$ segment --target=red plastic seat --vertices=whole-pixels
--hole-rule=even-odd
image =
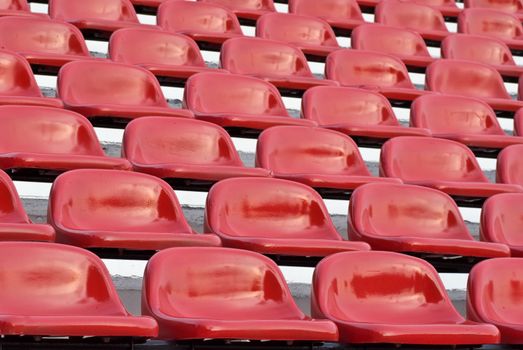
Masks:
[[[309,127],[287,126],[268,128],[258,138],[255,164],[259,166],[271,170],[274,177],[291,180],[303,183],[317,189],[324,195],[330,197],[329,193],[322,190],[332,191],[334,196],[342,192],[343,198],[347,198],[346,193],[351,191],[363,184],[373,182],[385,182],[400,183],[399,179],[372,177],[364,162],[354,141],[349,137],[336,131],[325,129]]]
[[[49,17],[45,14],[31,12],[29,4],[27,0],[3,0],[0,3],[0,16],[16,16],[45,17]]]
[[[201,2],[171,0],[161,4],[158,10],[157,21],[158,25],[168,31],[186,34],[200,44],[202,48],[209,49],[214,49],[219,48],[224,41],[231,38],[243,35],[238,19],[234,13],[225,7],[219,5]]]
[[[517,111],[514,117],[514,127],[513,134],[516,136],[523,136],[523,109],[521,109]],[[520,86],[522,86],[521,83]]]
[[[522,101],[523,99],[523,80],[520,75],[518,82],[518,100]]]
[[[452,17],[457,18],[462,9],[458,7],[455,0],[405,0],[409,2],[429,6],[434,8],[441,12],[444,17]],[[375,0],[359,0],[362,1],[377,1]]]
[[[298,125],[315,126],[317,123],[307,120],[293,118],[289,115],[282,101],[278,90],[271,84],[261,79],[235,74],[211,73],[200,73],[188,78],[184,92],[184,104],[195,114],[196,118],[217,124],[227,129],[232,134],[238,133],[246,137],[258,135],[259,131],[277,125]]]
[[[270,176],[270,172],[263,169],[245,167],[242,162],[228,134],[221,127],[207,122],[195,120],[157,117],[146,117],[131,122],[125,130],[122,148],[122,153],[131,163],[135,171],[147,173],[171,181],[178,181],[183,183],[176,183],[175,188],[179,189],[193,185],[203,186],[208,191],[207,182],[211,184],[217,181],[231,177],[250,176]],[[197,183],[192,183],[193,179]]]
[[[330,86],[337,85],[336,82],[323,79],[318,79],[314,77],[308,65],[307,60],[302,52],[297,48],[289,44],[278,41],[256,38],[241,37],[228,40],[223,44],[220,56],[221,67],[233,73],[244,75],[250,75],[267,80],[279,89],[283,95],[290,95],[299,94],[311,87],[316,86]]]
[[[503,1],[495,0],[464,0],[465,8],[485,8],[492,9],[514,14],[521,19],[523,18],[523,0],[501,0]]]
[[[523,138],[506,135],[501,127],[492,108],[479,99],[461,96],[434,94],[420,97],[411,104],[410,122],[412,126],[429,129],[433,136],[454,140],[462,143],[473,149],[478,156],[496,156],[499,151],[507,146],[515,144],[523,144]]]
[[[435,269],[428,263],[418,258],[391,252],[348,252],[336,254],[323,259],[317,266],[313,277],[311,301],[311,311],[313,316],[332,320],[338,325],[341,343],[370,343],[441,345],[462,345],[495,344],[499,342],[499,331],[492,325],[478,323],[464,319],[454,307]]]
[[[114,125],[125,123],[135,118],[150,115],[190,118],[194,117],[189,110],[169,108],[159,85],[153,74],[141,67],[107,61],[75,61],[64,65],[58,75],[58,95],[63,101],[67,108],[71,109],[91,119],[95,125],[103,125],[107,123]]]
[[[0,309],[0,333],[4,336],[34,336],[105,337],[152,338],[158,334],[158,326],[153,318],[141,316],[132,316],[125,308],[120,300],[107,269],[98,257],[87,251],[74,247],[52,243],[2,242],[0,246],[0,282],[2,286],[0,290],[0,298],[2,302]]]
[[[327,320],[315,320],[308,317],[298,308],[293,299],[283,276],[276,264],[268,258],[250,251],[225,248],[173,248],[158,253],[150,259],[145,270],[142,294],[142,314],[153,316],[158,322],[160,329],[159,337],[165,339],[228,339],[253,340],[338,341],[338,333],[335,324]]]
[[[380,164],[380,175],[385,176],[399,178],[406,183],[426,186],[434,188],[461,199],[470,200],[474,204],[473,200],[479,198],[486,198],[498,193],[511,192],[523,192],[523,187],[515,185],[489,183],[488,179],[482,171],[472,151],[464,145],[455,141],[436,138],[414,137],[398,137],[389,140],[382,146]]]
[[[257,22],[256,29],[256,35],[262,38],[286,42],[292,44],[300,49],[312,60],[319,61],[323,61],[328,54],[336,50],[340,49],[334,32],[327,21],[316,17],[299,15],[295,14],[277,13],[264,14]]]
[[[384,96],[368,90],[346,87],[316,87],[307,90],[302,99],[302,118],[315,121],[319,126],[341,132],[354,138],[358,143],[373,146],[380,145],[384,140],[398,136],[430,136],[430,132],[425,129],[402,127],[396,118],[389,102]]]
[[[273,0],[247,0],[249,1],[241,0],[199,0],[199,1],[221,5],[228,8],[233,11],[236,16],[241,19],[253,20],[255,21],[261,16],[267,13],[274,12],[276,11],[275,6]]]
[[[496,174],[496,181],[500,183],[516,185],[520,185],[523,186],[523,160],[522,155],[523,149],[523,145],[514,145],[507,147],[499,154],[497,159]]]
[[[222,181],[213,186],[207,197],[205,220],[205,231],[217,234],[222,240],[224,246],[255,251],[263,254],[310,257],[321,257],[338,252],[357,250],[369,250],[370,248],[366,243],[344,241],[334,226],[321,197],[310,187],[294,182],[280,179],[246,178],[235,178]],[[237,194],[231,197],[231,193]]]
[[[114,248],[137,251],[144,250],[158,250],[175,246],[220,246],[220,241],[217,236],[210,234],[195,234],[185,219],[181,208],[174,192],[166,182],[151,175],[113,170],[83,169],[66,172],[59,176],[52,185],[49,203],[48,221],[56,229],[56,241],[85,248]]]
[[[475,241],[468,229],[454,201],[445,193],[429,188],[410,185],[384,184],[369,184],[358,188],[354,192],[349,203],[348,232],[350,240],[368,242],[374,250],[381,250],[419,254],[423,256],[460,256],[481,258],[505,257],[510,255],[510,251],[507,245]]]

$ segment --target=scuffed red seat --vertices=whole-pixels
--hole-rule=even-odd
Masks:
[[[138,66],[110,62],[96,61],[74,61],[63,66],[58,75],[58,94],[67,108],[71,109],[87,117],[96,125],[120,126],[135,118],[151,115],[174,117],[193,118],[193,114],[188,110],[170,108],[162,92],[159,84],[152,73]]]
[[[339,132],[320,128],[292,126],[280,126],[267,129],[260,136],[258,140],[255,163],[259,166],[272,171],[274,177],[291,180],[303,183],[317,189],[323,196],[328,197],[347,199],[347,195],[360,185],[373,182],[401,183],[400,179],[373,177],[365,165],[357,146],[351,138]]]
[[[83,169],[66,172],[59,176],[52,185],[49,202],[48,221],[55,228],[57,242],[93,249],[115,248],[120,250],[119,254],[125,255],[126,251],[134,251],[137,255],[141,251],[153,251],[175,246],[220,246],[220,241],[217,236],[210,234],[195,234],[185,219],[181,207],[172,188],[162,180],[146,174],[113,170]],[[103,249],[100,254],[104,254]]]
[[[339,252],[357,250],[370,250],[367,243],[344,241],[337,231],[319,194],[309,187],[295,182],[280,179],[246,178],[235,178],[222,181],[213,186],[207,197],[204,227],[205,231],[217,234],[221,239],[224,246],[255,251],[259,253],[286,257],[293,256],[295,260],[304,261],[311,257],[320,257]]]
[[[296,305],[280,270],[274,262],[260,254],[244,250],[225,248],[172,248],[158,253],[150,259],[145,269],[142,293],[142,313],[153,317],[157,320],[160,329],[159,338],[183,340],[219,339],[230,340],[250,340],[327,341],[332,342],[338,340],[338,332],[333,322],[326,320],[317,320],[309,318]]]
[[[3,0],[0,4],[0,17],[7,16],[42,17],[48,17],[48,15],[39,13],[35,13],[31,12],[29,4],[27,0]]]
[[[44,224],[33,224],[26,213],[15,187],[12,181],[4,171],[0,170],[0,241],[39,241],[52,242],[55,238],[55,234],[54,230],[51,226]],[[0,334],[4,334],[2,330],[0,325]]]
[[[382,146],[380,162],[380,175],[383,176],[399,178],[406,183],[427,186],[440,190],[454,197],[459,205],[465,205],[474,206],[482,204],[484,199],[498,193],[515,192],[523,192],[523,187],[515,185],[491,183],[482,171],[472,151],[464,145],[455,141],[437,138],[415,137],[406,136],[390,139]]]
[[[436,270],[428,263],[418,258],[391,252],[349,252],[336,254],[323,259],[316,267],[312,282],[311,311],[313,317],[326,318],[334,321],[338,326],[341,343],[378,344],[455,345],[478,345],[499,343],[499,331],[492,325],[469,321],[462,317],[454,307]]]
[[[197,45],[191,38],[181,34],[177,34],[159,30],[155,30],[140,28],[126,28],[114,32],[109,41],[109,56],[113,61],[141,66],[153,73],[164,84],[182,86],[187,78],[192,75],[200,72],[211,71],[217,71],[217,69],[208,68],[203,58]]]
[[[454,140],[463,143],[472,149],[477,156],[490,157],[496,157],[500,150],[514,144],[523,144],[523,138],[507,135],[501,127],[492,108],[479,99],[462,96],[435,94],[420,97],[414,101],[411,107],[410,122],[412,126],[429,129],[433,136]]]
[[[520,185],[523,186],[523,160],[522,155],[523,149],[523,145],[514,145],[507,147],[499,154],[497,159],[496,174],[496,181],[500,183],[516,185]]]
[[[196,118],[217,124],[225,128],[232,136],[240,135],[244,137],[257,137],[260,131],[276,125],[295,125],[316,126],[315,122],[291,117],[288,113],[277,89],[271,84],[261,79],[235,74],[211,73],[200,73],[188,78],[184,92],[184,104],[195,114]]]
[[[127,338],[126,342],[131,342],[130,338],[141,339],[154,338],[158,333],[158,326],[154,319],[144,316],[133,316],[125,309],[112,282],[109,272],[102,261],[90,252],[74,247],[52,243],[2,242],[0,246],[0,282],[2,286],[0,293],[2,304],[0,308],[0,332],[3,336],[38,337],[75,337],[75,342],[90,342],[91,337],[118,338]],[[55,339],[54,347],[60,347],[59,340]],[[42,339],[37,342],[42,346]],[[31,344],[23,346],[30,348]]]
[[[501,1],[489,0],[465,0],[464,2],[465,8],[485,8],[502,11],[516,15],[519,19],[523,19],[523,1],[519,0],[505,0]]]
[[[252,0],[248,1],[242,0],[199,0],[199,1],[221,5],[228,8],[233,11],[236,16],[240,19],[255,21],[261,16],[267,13],[274,12],[276,11],[275,6],[273,0]]]
[[[301,95],[303,91],[315,86],[333,86],[338,85],[336,82],[328,80],[315,78],[312,73],[308,65],[307,60],[303,53],[297,48],[284,42],[265,39],[244,37],[227,40],[222,46],[220,57],[221,67],[233,73],[244,75],[249,75],[264,79],[278,88],[283,95]]]
[[[301,49],[308,58],[315,61],[324,61],[326,56],[333,51],[340,49],[334,32],[327,22],[320,18],[316,17],[282,13],[269,13],[259,18],[256,27],[256,35],[262,38],[280,41],[289,43]]]
[[[186,34],[196,41],[202,49],[216,50],[220,48],[222,43],[228,39],[239,36],[243,36],[239,21],[234,13],[225,7],[215,4],[199,2],[172,0],[161,4],[158,10],[157,20],[157,24],[167,31]]]
[[[302,118],[315,121],[319,126],[341,132],[350,136],[360,145],[378,147],[387,139],[398,136],[430,136],[428,129],[402,127],[396,118],[389,102],[384,96],[368,90],[346,87],[315,87],[306,91],[302,98]]]
[[[131,122],[125,130],[122,148],[122,155],[130,161],[135,171],[147,173],[166,180],[173,184],[176,189],[191,188],[208,190],[213,183],[226,178],[245,176],[270,176],[270,172],[264,169],[254,168],[248,168],[244,166],[228,134],[221,127],[207,122],[195,120],[157,117],[146,117]]]

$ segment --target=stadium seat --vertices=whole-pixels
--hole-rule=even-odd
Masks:
[[[158,253],[150,259],[145,269],[142,293],[142,314],[155,317],[160,327],[159,339],[193,340],[210,339],[241,340],[334,341],[338,341],[338,332],[333,322],[326,320],[314,320],[305,315],[294,302],[284,277],[275,263],[262,255],[250,251],[225,248],[172,248]]]
[[[492,108],[479,99],[462,96],[438,94],[421,96],[413,102],[410,112],[410,126],[429,129],[433,136],[454,140],[463,143],[473,150],[476,156],[487,157],[496,157],[500,150],[510,145],[517,144],[523,144],[523,138],[507,135],[501,127]]]
[[[212,73],[213,72],[196,74],[188,79],[184,92],[184,104],[195,114],[196,118],[214,123],[224,127],[232,136],[257,137],[260,131],[276,125],[296,125],[315,126],[317,123],[307,120],[292,118],[288,113],[278,91],[272,84],[257,78],[234,74]]]
[[[436,138],[416,137],[398,137],[389,140],[382,146],[380,162],[380,175],[385,176],[399,178],[406,183],[427,186],[440,190],[452,196],[460,206],[474,206],[481,205],[485,198],[498,193],[513,192],[523,192],[523,187],[509,184],[491,183],[482,171],[472,151],[464,145],[455,141]]]
[[[415,3],[423,5],[430,6],[440,11],[445,18],[454,18],[450,21],[455,21],[455,19],[459,14],[463,10],[458,7],[455,0],[406,0],[409,2]],[[377,1],[375,0],[359,0],[362,1]]]
[[[399,179],[373,177],[365,165],[357,146],[351,138],[336,131],[320,128],[293,126],[280,126],[267,129],[259,136],[255,161],[256,165],[272,171],[274,177],[291,180],[303,183],[316,189],[326,198],[341,198],[346,199],[354,189],[363,184],[373,182],[401,183]]]
[[[315,121],[321,127],[338,131],[350,136],[361,146],[380,147],[384,140],[398,136],[430,136],[430,132],[426,129],[402,127],[396,118],[389,102],[384,96],[368,90],[346,87],[315,87],[306,91],[302,98],[302,106],[301,110],[302,118]]]
[[[292,256],[299,261],[303,261],[307,257],[321,257],[338,252],[357,250],[370,250],[367,243],[344,241],[337,231],[319,194],[309,187],[296,182],[279,179],[249,178],[235,178],[221,181],[212,187],[208,194],[205,210],[205,231],[217,234],[221,239],[224,246],[255,251],[263,254],[287,257]],[[231,193],[237,194],[231,197]]]
[[[198,47],[196,43],[190,38],[181,34],[177,34],[163,31],[140,28],[126,28],[114,32],[109,41],[109,56],[113,61],[130,64],[138,65],[152,72],[162,84],[178,86],[183,86],[187,78],[192,75],[200,72],[211,71],[217,71],[217,69],[207,67]]]
[[[244,167],[231,139],[224,129],[214,124],[202,121],[176,118],[146,117],[131,122],[125,130],[122,147],[122,155],[130,161],[135,171],[147,173],[166,180],[177,189],[187,188],[208,190],[213,183],[226,178],[245,176],[270,176],[270,172],[264,169]]]
[[[19,16],[44,17],[48,17],[48,14],[35,13],[31,12],[29,4],[27,0],[3,0],[0,4],[0,17],[7,16]]]
[[[120,126],[135,118],[150,115],[176,117],[192,118],[193,114],[189,110],[169,108],[159,84],[152,73],[138,66],[110,62],[96,61],[74,61],[63,66],[58,75],[58,94],[67,108],[71,109],[89,118],[95,125]]]
[[[113,170],[84,169],[67,172],[59,176],[52,185],[49,202],[48,221],[55,229],[57,242],[93,249],[114,249],[136,251],[153,251],[175,246],[220,246],[220,241],[217,236],[210,234],[195,234],[185,219],[182,210],[174,192],[169,185],[162,180],[146,174]]]
[[[312,61],[324,61],[326,56],[333,51],[340,49],[334,32],[327,21],[316,17],[299,15],[295,14],[277,13],[270,13],[264,15],[258,19],[256,27],[256,36],[262,38],[286,42],[292,44],[301,49],[306,56]]]
[[[165,30],[173,32],[186,34],[196,41],[202,49],[211,50],[218,50],[224,41],[231,38],[243,35],[239,22],[235,14],[225,7],[215,4],[199,2],[171,0],[161,4],[158,10],[157,20],[157,24]]]
[[[500,258],[482,262],[473,268],[469,276],[467,287],[467,302],[466,307],[467,313],[467,317],[478,322],[487,322],[497,327],[500,333],[500,342],[503,344],[517,344],[519,345],[523,343],[523,326],[521,302],[520,301],[523,295],[521,285],[521,281],[523,278],[523,272],[522,267],[523,259],[519,258]]]
[[[523,78],[520,76],[518,80],[518,100],[523,101]]]
[[[164,2],[169,1],[167,0],[130,0],[134,7],[140,9],[145,9],[145,13],[148,14],[156,14],[156,11],[159,6]]]
[[[44,345],[39,337],[74,337],[77,343],[93,341],[93,337],[105,337],[108,343],[110,338],[129,338],[145,339],[155,337],[158,333],[158,326],[153,318],[141,316],[133,316],[126,310],[119,297],[108,270],[100,259],[91,253],[75,247],[52,243],[18,242],[1,242],[0,247],[0,264],[1,268],[0,279],[0,299],[2,303],[0,310],[0,335],[5,336],[18,336],[23,338],[38,337],[38,347]],[[61,347],[55,338],[54,348]],[[29,342],[23,348],[33,348]]]
[[[348,252],[336,254],[323,259],[316,268],[313,276],[311,302],[311,312],[314,317],[331,319],[337,324],[340,335],[340,342],[359,344],[389,344],[397,346],[401,344],[432,345],[466,345],[495,344],[499,343],[499,332],[494,326],[466,320],[454,307],[436,270],[428,263],[418,258],[391,252]]]
[[[465,0],[464,2],[465,8],[485,8],[492,9],[514,14],[521,20],[523,17],[523,1],[519,0],[506,0],[502,1],[488,0]]]
[[[523,149],[523,145],[514,145],[507,147],[499,154],[497,159],[496,174],[496,181],[500,183],[508,184],[517,185],[523,186],[523,160],[522,155]]]
[[[290,13],[301,15],[311,16],[320,18],[324,20],[333,28],[335,32],[341,35],[342,34],[350,33],[353,28],[364,22],[364,20],[359,6],[356,0],[324,0],[320,1],[314,0],[288,0],[288,8]]]
[[[248,1],[242,0],[199,0],[199,1],[221,5],[228,8],[233,11],[236,16],[241,20],[243,19],[253,21],[255,22],[258,18],[264,14],[276,11],[275,6],[273,0],[252,0]]]
[[[517,111],[514,117],[514,125],[513,134],[520,137],[523,136],[523,109],[521,109]]]
[[[250,75],[266,80],[278,88],[282,95],[300,96],[307,89],[314,86],[329,86],[338,85],[336,82],[328,80],[315,78],[312,73],[308,65],[307,60],[303,53],[297,47],[278,41],[265,39],[242,37],[227,40],[222,46],[220,57],[220,61],[221,67],[233,73],[244,75]]]
[[[55,234],[54,230],[51,226],[44,224],[33,224],[26,213],[13,182],[5,172],[0,169],[0,241],[43,241],[50,242],[55,240]],[[0,325],[0,334],[4,334],[1,327]]]

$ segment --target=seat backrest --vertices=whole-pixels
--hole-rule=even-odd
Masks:
[[[0,223],[30,223],[29,217],[26,213],[21,200],[11,178],[2,170],[0,170]]]
[[[520,21],[515,15],[501,11],[491,9],[477,8],[463,10],[458,17],[458,32],[463,33],[489,36],[501,39],[515,39],[522,35],[523,35],[523,27]]]
[[[380,159],[380,176],[396,177],[408,182],[452,181],[475,182],[488,182],[471,150],[464,145],[454,141],[436,138],[414,137],[397,137],[386,141],[382,148]]]
[[[311,302],[312,317],[325,317],[345,321],[363,323],[381,323],[395,325],[445,323],[460,323],[464,320],[453,306],[435,269],[427,262],[418,258],[391,252],[370,251],[372,252],[351,252],[335,254],[325,258],[317,265],[313,276]]]
[[[400,125],[395,116],[389,101],[382,95],[368,90],[346,87],[322,87],[309,88],[302,97],[302,109],[301,107],[302,118],[316,121],[320,126],[335,125],[391,125],[398,126]]]
[[[516,136],[523,136],[523,110],[519,109],[518,112],[515,113],[514,118],[514,127],[513,134]],[[523,89],[523,85],[521,84],[520,85]]]
[[[30,66],[26,59],[12,51],[2,50],[0,52],[0,95],[5,96],[18,96],[39,97],[43,97],[43,96],[33,74]]]
[[[103,315],[112,316],[129,316],[119,298],[108,271],[101,259],[88,251],[71,246],[51,243],[23,242],[0,242],[0,282],[2,286],[0,290],[0,306],[3,314],[23,317],[40,316],[99,316]]]
[[[186,221],[175,194],[171,187],[161,179],[145,174],[115,170],[83,169],[66,172],[57,177],[51,189],[48,217],[49,223],[58,230],[62,229],[84,231],[94,230],[107,231],[192,233],[190,226]]]
[[[498,71],[493,67],[489,65],[477,62],[461,60],[440,59],[430,64],[426,71],[426,81],[425,85],[427,90],[448,94],[452,94],[480,98],[490,98],[511,99],[504,85],[503,79]]]
[[[465,8],[489,8],[506,12],[511,13],[518,13],[523,11],[523,0],[464,0]]]
[[[355,28],[351,34],[351,46],[353,49],[377,51],[393,55],[408,56],[419,56],[430,57],[427,46],[420,34],[412,30],[396,27],[374,24],[362,24]]]
[[[91,0],[87,1],[83,0],[49,0],[49,13],[52,18],[68,21],[73,21],[87,19],[118,21],[122,21],[139,23],[136,13],[132,4],[129,0]]]
[[[414,86],[410,80],[406,66],[401,60],[391,55],[370,51],[346,49],[342,49],[329,54],[326,61],[325,72],[328,79],[336,80],[342,85],[348,86],[385,87],[403,88],[414,89]]]
[[[433,94],[418,97],[411,106],[410,119],[410,124],[415,127],[426,128],[435,134],[474,134],[497,135],[506,135],[498,122],[494,112],[490,106],[479,99],[462,96]]]
[[[484,241],[502,243],[512,246],[519,246],[523,245],[523,236],[521,233],[521,228],[523,224],[523,209],[521,205],[523,198],[523,194],[519,193],[506,193],[502,194],[498,194],[487,199],[482,207],[480,225],[480,238]]]
[[[408,2],[424,5],[433,7],[437,8],[446,7],[446,8],[451,7],[457,7],[456,2],[455,0],[405,0]]]
[[[30,7],[27,1],[28,0],[1,0],[0,3],[0,9],[4,10],[8,10],[23,11],[28,12],[30,11]]]
[[[273,85],[263,80],[257,78],[234,74],[207,72],[209,73],[201,73],[191,76],[187,81],[184,92],[184,104],[191,110],[196,113],[211,113],[221,114],[236,113],[243,114],[260,115],[289,116],[278,91]]]
[[[184,247],[162,250],[150,259],[145,269],[142,293],[142,314],[154,313],[183,318],[197,318],[241,321],[242,320],[306,319],[305,315],[296,306],[282,274],[275,263],[268,258],[250,251],[225,248],[209,248],[205,247],[191,248]]]
[[[139,64],[185,66],[191,66],[206,67],[205,62],[196,43],[190,38],[181,34],[177,34],[159,30],[139,28],[124,28],[113,33],[110,38],[109,45],[109,55],[112,60],[117,62],[141,65]]]
[[[262,38],[276,40],[298,45],[310,45],[321,46],[338,47],[335,33],[327,22],[322,19],[316,17],[282,13],[267,13],[258,19],[256,27],[256,36]]]
[[[339,132],[319,128],[295,126],[279,126],[267,129],[261,133],[258,140],[255,160],[256,166],[265,168],[281,174],[311,174],[354,175],[370,176],[370,172],[366,167],[357,146],[351,138]]]
[[[244,166],[230,137],[225,130],[216,125],[202,121],[181,118],[145,117],[134,120],[127,125],[124,134],[121,154],[133,163],[142,164],[177,164],[182,165],[187,164]]]
[[[523,163],[521,155],[523,154],[523,145],[512,145],[505,148],[499,153],[497,158],[496,173],[496,182],[519,185],[523,185]]]
[[[440,191],[421,186],[390,184],[378,184],[374,183],[358,187],[354,192],[349,203],[349,237],[353,240],[359,240],[364,236],[379,237],[408,237],[473,240],[461,215],[457,206],[450,196]]]
[[[477,35],[461,34],[454,34],[446,37],[441,44],[441,53],[443,58],[452,59],[467,60],[494,65],[514,65],[516,64],[509,48],[504,42],[496,38]]]
[[[107,61],[74,61],[63,66],[59,72],[57,84],[59,97],[67,104],[76,105],[93,105],[100,104],[121,105],[154,106],[167,107],[167,103],[164,97],[159,84],[153,74],[141,67]]]
[[[234,11],[239,10],[245,10],[268,11],[276,11],[275,6],[273,0],[212,0],[199,0],[199,1],[221,5],[226,7]]]
[[[363,22],[363,17],[358,3],[354,0],[324,0],[320,1],[314,0],[288,0],[289,12],[295,14],[313,16],[328,20],[354,20]]]
[[[375,22],[388,25],[406,28],[417,31],[438,31],[447,32],[447,30],[444,19],[440,11],[430,6],[423,5],[406,1],[394,0],[381,0],[375,8]]]
[[[222,46],[220,57],[220,61],[221,67],[233,73],[246,75],[267,76],[277,76],[290,77],[294,76],[307,77],[313,77],[305,56],[298,48],[283,42],[257,38],[238,37],[227,40]]]

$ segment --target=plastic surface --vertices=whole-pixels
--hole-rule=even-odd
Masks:
[[[498,10],[509,13],[517,14],[519,15],[523,14],[523,2],[520,0],[505,0],[501,1],[489,0],[464,0],[465,8],[488,8]]]
[[[313,320],[308,317],[298,308],[293,299],[283,276],[276,264],[264,256],[249,251],[224,248],[173,248],[158,253],[150,259],[144,273],[144,282],[142,292],[142,313],[153,316],[158,322],[160,327],[160,338],[181,340],[186,339],[240,339],[263,340],[337,341],[338,333],[335,324],[327,320]]]
[[[523,145],[514,145],[504,149],[498,156],[496,168],[496,181],[502,183],[508,184],[519,185],[523,186],[523,164],[521,156],[523,151]]]
[[[333,28],[349,30],[364,22],[364,20],[358,3],[354,0],[324,0],[320,1],[314,0],[289,0],[288,3],[290,13],[302,15],[313,16],[321,18],[328,22]]]
[[[516,136],[523,136],[523,110],[517,112],[516,113],[514,117],[514,125],[513,134]]]
[[[0,247],[0,267],[2,265],[0,298],[2,302],[0,308],[0,333],[4,335],[33,336],[90,336],[152,338],[158,334],[158,324],[149,317],[129,315],[119,298],[108,271],[101,260],[90,252],[70,246],[49,243],[1,242]]]
[[[374,252],[349,252],[336,254],[326,258],[319,263],[314,273],[311,300],[311,310],[313,317],[327,318],[335,322],[339,329],[340,341],[346,343],[381,343],[404,344],[448,345],[471,344],[494,344],[499,342],[499,331],[492,325],[476,323],[463,318],[453,306],[436,271],[429,263],[417,258],[391,252]]]
[[[221,237],[224,246],[250,250],[265,254],[304,256],[325,256],[336,252],[358,250],[369,250],[370,248],[366,243],[345,241],[336,230],[320,195],[311,188],[298,183],[280,179],[244,178],[237,178],[221,181],[212,187],[207,197],[204,228],[206,232],[212,232]]]
[[[348,224],[349,239],[356,241],[363,241],[369,243],[373,250],[380,250],[401,252],[488,258],[510,256],[510,250],[506,245],[475,241],[468,229],[454,201],[445,193],[429,188],[410,185],[384,184],[368,184],[360,187],[353,192],[349,205]]]
[[[262,15],[266,13],[274,12],[276,11],[275,6],[273,0],[208,0],[199,0],[199,1],[221,5],[228,8],[234,12],[237,17],[242,18],[253,20],[258,19]]]
[[[40,17],[49,17],[45,14],[35,13],[30,12],[30,8],[29,4],[27,0],[2,0],[0,3],[0,16],[17,16]]]

